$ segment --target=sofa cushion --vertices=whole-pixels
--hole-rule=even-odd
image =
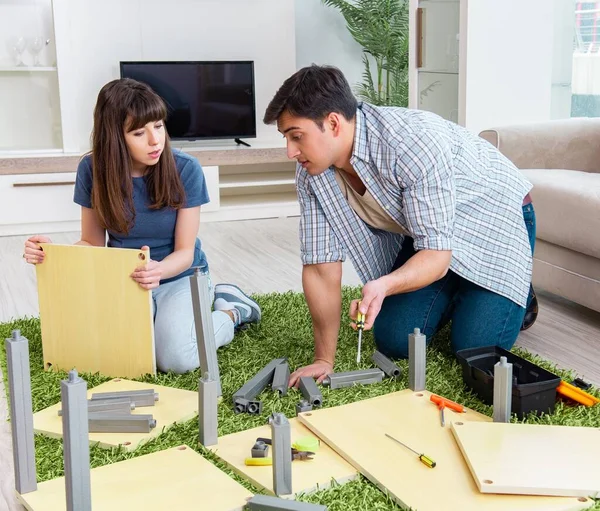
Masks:
[[[537,226],[537,237],[551,243],[595,257],[600,258],[600,174],[561,169],[522,169],[521,171],[533,184],[531,195],[536,214]]]

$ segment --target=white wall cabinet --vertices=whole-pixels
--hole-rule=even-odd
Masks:
[[[409,107],[432,111],[477,133],[493,126],[551,119],[551,102],[554,30],[553,25],[553,2],[540,0],[409,0],[410,43],[409,48]]]
[[[14,175],[0,175],[0,184],[0,235],[42,234],[56,232],[76,231],[80,229],[80,207],[73,202],[73,195],[76,172],[63,173]]]
[[[293,162],[280,163],[249,165],[203,166],[210,202],[201,208],[201,222],[222,221],[295,216],[300,212],[294,185],[295,166]],[[20,174],[0,175],[0,236],[43,234],[80,230],[81,207],[72,201],[76,172],[61,173]]]
[[[230,0],[178,0],[167,4],[158,0],[109,0],[99,3],[71,0],[42,0],[19,2],[0,0],[0,37],[43,35],[49,41],[41,53],[41,66],[33,66],[32,56],[24,52],[26,66],[18,66],[3,40],[0,49],[0,157],[12,161],[8,173],[0,171],[3,203],[0,207],[0,235],[40,233],[79,229],[79,209],[72,200],[74,173],[62,173],[63,169],[74,171],[77,165],[67,158],[87,153],[92,125],[92,113],[100,87],[119,76],[119,62],[127,60],[153,61],[252,60],[255,65],[255,77],[257,138],[249,140],[252,153],[260,154],[282,148],[281,138],[275,126],[263,124],[261,120],[268,103],[286,78],[295,71],[295,6],[293,0]],[[295,193],[293,164],[283,163],[279,154],[277,163],[247,165],[258,160],[248,153],[246,160],[241,156],[233,167],[208,164],[204,169],[211,202],[203,207],[202,221],[232,220],[296,215],[299,209]],[[239,155],[238,148],[232,141],[201,141],[194,150],[216,149]],[[50,168],[39,161],[27,169],[19,159],[60,159],[64,156],[68,163]],[[162,22],[165,16],[179,19],[178,23],[165,26]],[[198,31],[198,19],[212,20]],[[41,167],[46,167],[46,174],[36,174]],[[190,144],[173,141],[173,147]]]
[[[20,151],[62,151],[62,131],[60,119],[60,108],[52,6],[52,0],[20,1],[19,2],[0,0],[0,153]]]

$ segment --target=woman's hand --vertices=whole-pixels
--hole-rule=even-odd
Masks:
[[[23,257],[27,263],[34,264],[38,264],[44,262],[45,254],[39,245],[39,243],[53,243],[49,237],[41,235],[34,235],[27,239],[24,250]]]
[[[130,276],[144,289],[150,290],[158,287],[162,276],[162,267],[160,262],[150,259],[145,265],[135,270]],[[145,246],[140,250],[149,250],[149,247]]]

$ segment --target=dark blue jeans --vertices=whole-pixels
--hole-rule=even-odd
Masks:
[[[454,352],[462,349],[493,345],[509,349],[513,346],[520,331],[526,310],[507,298],[479,286],[463,278],[450,270],[443,278],[417,291],[387,297],[382,304],[382,308],[374,324],[374,337],[378,350],[393,358],[408,358],[408,335],[417,327],[426,335],[428,343],[434,334],[451,320],[451,344]],[[523,214],[533,254],[535,241],[536,221],[532,203],[523,207]],[[414,253],[412,238],[406,238],[395,262],[394,269],[400,268]],[[530,288],[529,302],[533,296]]]

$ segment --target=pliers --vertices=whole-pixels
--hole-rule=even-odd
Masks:
[[[292,449],[292,460],[299,460],[303,461],[308,460],[312,460],[315,454],[314,452],[306,451],[298,451],[297,449],[293,448]]]

